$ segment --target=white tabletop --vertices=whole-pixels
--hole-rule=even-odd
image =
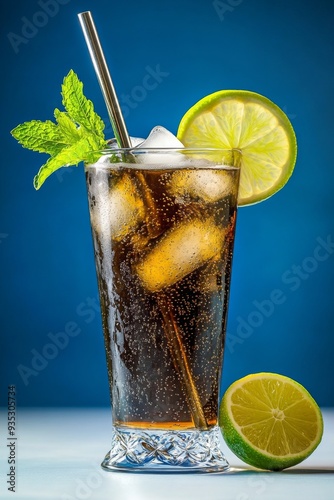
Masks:
[[[296,499],[334,500],[334,410],[323,410],[325,429],[323,439],[317,450],[305,461],[299,465],[281,472],[261,472],[242,463],[224,445],[224,450],[232,470],[222,474],[142,474],[115,472],[104,472],[100,467],[100,462],[109,448],[109,440],[111,428],[110,409],[21,409],[17,410],[16,455],[16,489],[15,494],[7,490],[6,475],[9,471],[7,439],[7,412],[0,413],[0,498],[22,500],[28,499],[91,500],[198,500],[292,500]]]

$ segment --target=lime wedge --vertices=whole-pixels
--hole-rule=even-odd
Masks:
[[[320,409],[312,397],[304,387],[288,377],[272,373],[257,373],[245,377],[233,383],[227,390],[222,400],[220,408],[220,425],[223,436],[230,449],[243,461],[258,468],[270,470],[280,470],[297,464],[304,460],[313,452],[320,442],[323,434],[323,422]]]
[[[270,197],[285,185],[292,173],[296,161],[297,149],[296,138],[292,125],[283,111],[267,98],[259,94],[248,91],[229,90],[231,91],[219,91],[207,96],[191,107],[181,120],[177,135],[178,139],[187,147],[207,147],[222,148],[234,152],[241,167],[240,184],[238,202],[239,206],[254,204]]]

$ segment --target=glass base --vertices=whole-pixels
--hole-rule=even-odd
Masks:
[[[229,465],[220,448],[221,433],[218,426],[206,431],[166,431],[134,429],[128,429],[113,427],[111,450],[106,456],[101,465],[103,469],[110,471],[145,472],[154,473],[164,472],[183,473],[222,472],[228,470]]]

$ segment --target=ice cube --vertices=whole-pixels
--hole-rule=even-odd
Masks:
[[[197,218],[183,221],[164,234],[156,245],[144,258],[136,267],[136,271],[139,278],[147,290],[151,292],[157,292],[174,284],[211,259],[219,255],[222,249],[225,235],[227,230],[219,227],[215,223],[211,217],[204,220]]]
[[[127,174],[123,174],[120,178],[110,190],[107,176],[102,174],[100,180],[98,174],[94,183],[90,187],[91,194],[94,198],[94,203],[91,209],[91,217],[92,225],[99,234],[104,239],[119,241],[130,232],[143,220],[145,215],[144,204],[131,177]]]
[[[145,140],[140,144],[140,148],[180,148],[178,149],[184,148],[183,144],[169,131],[165,128],[161,126],[155,126],[152,130],[146,140]]]
[[[173,173],[169,186],[169,192],[177,197],[188,197],[202,200],[208,203],[212,203],[221,199],[230,194],[236,194],[237,187],[232,178],[231,172],[224,170],[204,169],[188,170],[180,170]]]
[[[137,146],[139,149],[152,148],[160,149],[169,148],[183,149],[184,147],[182,143],[169,131],[165,128],[161,126],[156,126],[151,131],[147,139]],[[144,153],[140,154],[135,154],[136,161],[137,163],[154,165],[158,167],[181,165],[182,163],[187,164],[188,161],[184,155],[176,151],[167,153],[151,152],[149,155]]]

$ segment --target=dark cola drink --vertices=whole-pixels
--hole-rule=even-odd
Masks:
[[[144,153],[138,158],[122,161],[122,156],[108,154],[95,164],[86,167],[86,174],[105,342],[112,408],[113,424],[117,428],[157,430],[208,430],[217,424],[219,388],[222,365],[236,216],[239,169],[218,164],[209,154],[189,154],[189,160],[183,156],[181,166],[176,160],[180,155],[156,155],[152,163]]]

